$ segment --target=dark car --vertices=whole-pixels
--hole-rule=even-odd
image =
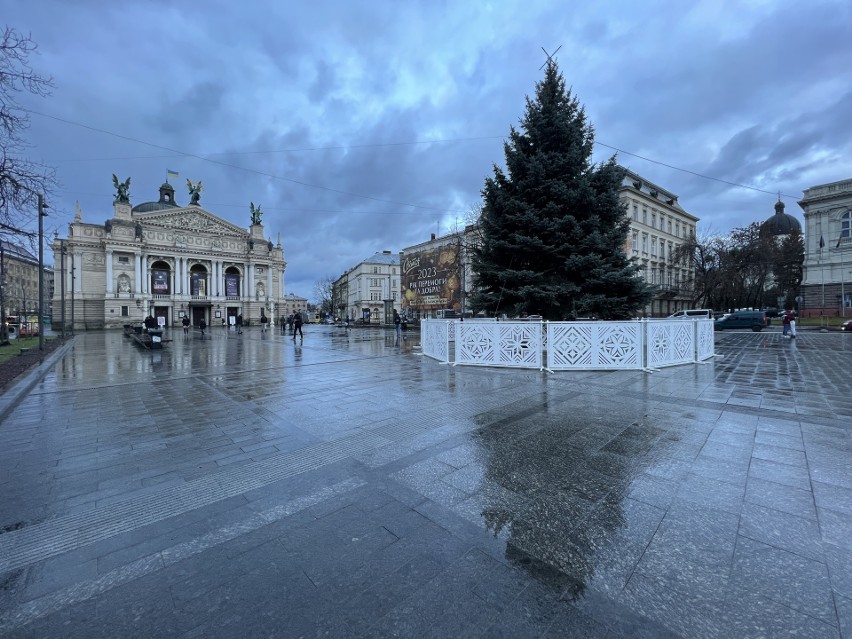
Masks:
[[[749,328],[753,331],[758,332],[768,325],[768,321],[766,315],[763,311],[741,310],[732,313],[725,317],[714,322],[714,329],[718,331],[728,329],[745,328]]]
[[[844,321],[841,326],[841,330],[849,332],[852,332],[852,319]]]

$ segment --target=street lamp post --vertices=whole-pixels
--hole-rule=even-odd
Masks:
[[[65,300],[65,259],[66,253],[65,240],[59,240],[60,244],[60,272],[61,276],[60,283],[61,311],[61,336],[64,341],[66,334]]]
[[[38,266],[39,270],[38,279],[38,315],[39,337],[39,350],[44,351],[44,259],[43,255],[44,235],[44,228],[43,219],[46,214],[44,209],[48,208],[43,197],[40,193],[38,196],[38,230],[39,236],[38,259]]]
[[[8,339],[8,335],[6,322],[5,301],[6,275],[5,268],[5,261],[4,248],[1,239],[0,241],[0,343],[5,343]]]

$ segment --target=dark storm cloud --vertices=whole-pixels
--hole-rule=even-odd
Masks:
[[[850,156],[850,9],[845,2],[677,3],[669,0],[573,5],[534,0],[490,4],[333,2],[318,5],[209,2],[112,4],[47,1],[25,4],[0,0],[0,11],[15,28],[32,32],[42,51],[34,66],[56,78],[57,89],[49,100],[26,100],[33,110],[190,154],[183,155],[34,115],[29,137],[36,157],[56,166],[63,186],[51,211],[62,233],[79,199],[86,219],[99,221],[111,215],[111,173],[133,176],[132,201],[154,200],[167,168],[181,171],[177,201],[187,202],[184,177],[204,180],[203,207],[237,224],[248,226],[248,201],[263,205],[266,236],[285,246],[288,291],[310,297],[317,278],[338,274],[379,250],[396,251],[450,229],[479,198],[484,178],[503,161],[502,140],[524,114],[524,96],[533,95],[547,51],[555,51],[567,83],[585,106],[599,141],[678,167],[799,197],[805,187],[852,176]],[[776,196],[733,187],[622,154],[618,161],[680,196],[683,207],[702,218],[702,227],[722,231],[770,216]],[[595,159],[604,160],[613,150],[598,146]]]

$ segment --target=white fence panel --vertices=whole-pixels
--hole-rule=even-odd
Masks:
[[[643,368],[642,355],[642,325],[639,321],[625,322],[597,322],[548,322],[547,327],[547,368],[551,370],[584,369],[639,369]]]
[[[674,319],[676,320],[652,320],[644,322],[646,337],[646,366],[652,368],[695,362],[695,321]]]
[[[702,361],[714,356],[715,352],[714,329],[714,325],[713,320],[706,319],[696,320],[697,349],[696,354],[697,361]]]
[[[423,354],[445,363],[449,362],[449,322],[442,320],[423,320],[421,324],[421,346]]]
[[[456,322],[455,361],[456,365],[477,365],[522,368],[542,368],[542,346],[543,324],[526,322]]]

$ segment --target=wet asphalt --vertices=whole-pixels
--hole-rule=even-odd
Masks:
[[[852,335],[801,330],[796,340],[783,339],[779,331],[718,333],[713,361],[652,372],[540,372],[442,365],[421,355],[416,332],[397,343],[392,331],[310,325],[301,341],[275,331],[211,329],[206,336],[171,331],[162,351],[143,351],[119,332],[85,332],[8,408],[0,425],[0,637],[852,637]]]

